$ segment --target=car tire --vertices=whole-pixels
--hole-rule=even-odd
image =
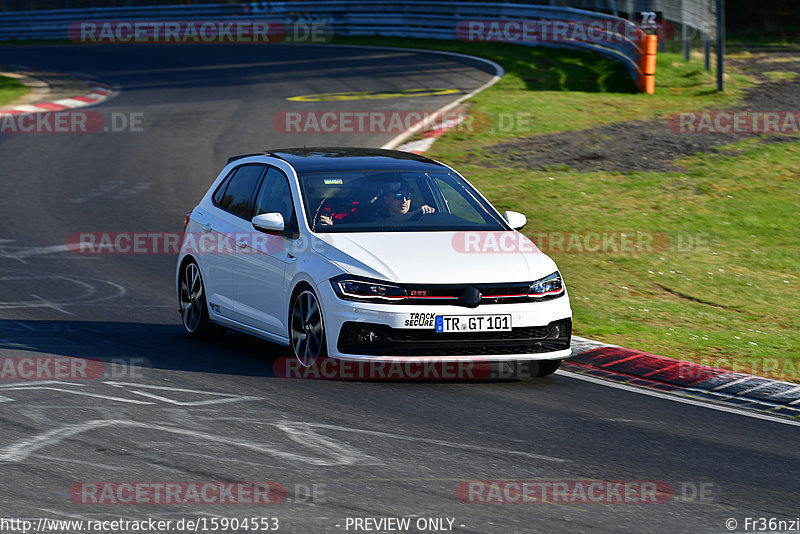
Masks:
[[[536,373],[537,378],[545,377],[554,373],[558,370],[563,360],[543,360],[536,362],[538,365],[538,369]]]
[[[316,296],[310,288],[305,288],[297,292],[292,299],[289,319],[290,343],[294,354],[301,366],[308,367],[313,365],[319,357],[327,356],[324,322],[320,305]]]
[[[205,295],[205,289],[199,267],[195,261],[191,260],[182,266],[179,287],[179,299],[181,319],[185,331],[190,337],[201,338],[217,337],[224,334],[226,329],[219,325],[212,323],[209,317]]]

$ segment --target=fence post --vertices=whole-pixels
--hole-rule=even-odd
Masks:
[[[684,61],[687,62],[690,60],[690,48],[691,44],[689,38],[688,26],[684,21],[682,24],[682,33],[683,49]]]
[[[705,70],[710,71],[710,41],[707,34],[703,35],[704,59],[704,66]]]
[[[724,56],[725,52],[724,48],[725,34],[725,18],[724,14],[725,4],[724,0],[716,0],[717,20],[717,87],[720,92],[724,91]]]

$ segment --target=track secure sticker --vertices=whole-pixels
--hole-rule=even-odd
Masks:
[[[356,100],[371,100],[428,96],[437,96],[458,93],[462,92],[458,89],[436,88],[432,89],[428,88],[417,88],[392,91],[366,91],[344,92],[326,93],[296,96],[287,98],[287,100],[305,102],[337,101]]]
[[[435,317],[435,313],[409,313],[409,318],[405,320],[404,325],[405,327],[418,328],[430,328],[434,326]]]

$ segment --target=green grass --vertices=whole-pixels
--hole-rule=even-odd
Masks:
[[[800,222],[800,143],[763,144],[756,139],[736,144],[734,153],[697,155],[680,161],[688,172],[618,174],[545,171],[472,165],[460,169],[501,209],[519,210],[530,217],[525,232],[557,261],[571,292],[576,334],[658,354],[761,373],[764,365],[786,369],[783,379],[800,381],[800,317],[797,232]],[[638,232],[654,244],[637,252],[620,253],[619,238],[601,252],[587,252],[585,238],[590,231],[615,237],[620,231],[633,236]],[[567,239],[574,234],[581,240],[570,245]],[[553,240],[564,235],[565,243],[560,247]],[[432,156],[448,161],[435,151]],[[589,246],[598,247],[596,237]]]
[[[15,79],[10,77],[0,76],[0,106],[5,105],[13,101],[19,97],[27,93],[28,89],[21,83]]]
[[[729,75],[729,91],[717,93],[714,71],[706,72],[699,61],[684,63],[679,53],[664,53],[659,55],[656,78],[656,95],[638,93],[626,69],[618,62],[586,52],[498,43],[474,43],[392,38],[338,38],[334,39],[334,44],[367,44],[398,47],[439,49],[464,53],[492,60],[502,65],[507,73],[496,85],[471,99],[478,129],[484,119],[497,119],[503,114],[523,112],[530,113],[532,121],[515,128],[504,128],[502,132],[489,131],[476,135],[449,134],[439,146],[453,146],[455,141],[460,149],[473,148],[511,138],[543,133],[587,128],[606,123],[663,116],[676,112],[715,107],[730,107],[741,102],[742,90],[750,85],[746,77],[736,73]]]
[[[510,166],[500,157],[483,149],[502,141],[552,132],[587,128],[618,121],[664,117],[677,111],[732,107],[741,103],[744,89],[752,85],[746,76],[728,69],[727,92],[717,93],[714,71],[706,72],[698,59],[685,64],[680,53],[660,53],[658,59],[655,96],[634,92],[626,70],[602,58],[582,53],[501,44],[429,42],[382,39],[352,39],[348,42],[454,50],[495,60],[508,70],[504,79],[471,100],[470,112],[478,118],[529,110],[534,120],[525,128],[498,131],[476,128],[472,131],[452,131],[439,139],[428,155],[454,165],[481,189],[498,208],[522,211],[530,220],[524,231],[536,241],[542,232],[554,232],[565,237],[565,246],[560,249],[545,241],[545,251],[557,261],[570,290],[576,334],[653,353],[800,382],[800,257],[800,142],[764,144],[760,139],[749,139],[713,154],[698,154],[677,162],[686,172],[599,173],[566,169],[542,171]],[[652,237],[653,249],[639,252],[588,252],[579,247],[566,247],[570,235],[586,236],[587,232],[636,234]]]
[[[794,80],[797,76],[797,72],[777,71],[767,71],[762,74],[771,82],[776,82],[790,80]]]

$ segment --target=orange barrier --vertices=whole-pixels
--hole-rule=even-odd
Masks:
[[[637,82],[639,90],[648,94],[654,94],[655,88],[656,55],[657,49],[657,43],[658,39],[656,35],[643,35],[641,48],[642,52],[639,58],[639,70],[641,74]]]

